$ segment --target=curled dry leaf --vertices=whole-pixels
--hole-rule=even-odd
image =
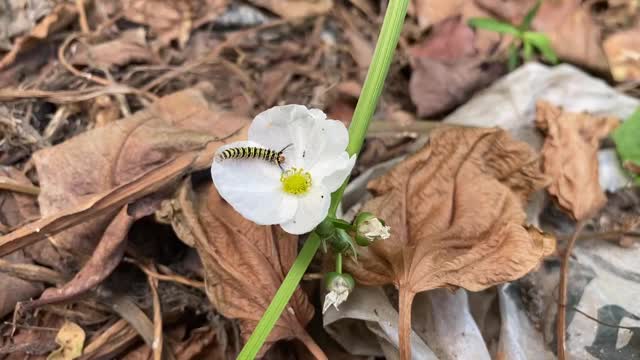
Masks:
[[[597,153],[600,141],[619,125],[619,119],[611,117],[598,117],[583,113],[570,113],[541,100],[537,105],[536,126],[543,131],[546,135],[542,151],[544,173],[553,179],[547,191],[557,200],[558,204],[570,214],[575,220],[583,220],[589,218],[606,203],[606,197],[600,186],[598,174],[598,162]]]
[[[200,91],[189,89],[162,98],[148,108],[137,113],[132,116],[83,133],[61,144],[38,151],[33,156],[40,180],[41,190],[39,201],[43,217],[62,216],[66,210],[85,204],[92,207],[99,198],[104,206],[104,196],[133,181],[144,181],[140,177],[164,166],[172,167],[171,162],[179,160],[186,167],[209,167],[215,150],[228,137],[234,134],[248,123],[248,119],[218,110],[209,105]],[[58,246],[76,252],[91,254],[106,227],[124,203],[114,204],[100,216],[89,220],[63,233],[48,238]],[[157,181],[164,181],[166,186],[171,179],[156,172]],[[180,175],[180,169],[167,169],[166,175],[173,171],[173,181]],[[137,190],[143,196],[149,194],[148,189],[137,188],[130,190]],[[198,164],[192,163],[198,155],[203,155]],[[183,160],[182,155],[192,158]]]
[[[429,117],[451,109],[464,101],[475,91],[487,85],[501,74],[503,68],[498,64],[485,61],[486,54],[479,53],[476,49],[475,40],[476,35],[468,25],[464,23],[462,17],[454,17],[446,20],[435,25],[431,36],[422,43],[411,49],[413,72],[410,81],[410,95],[412,100],[417,107],[419,116]]]
[[[240,320],[242,336],[246,340],[251,334],[282,282],[297,254],[298,237],[283,232],[278,226],[260,226],[244,218],[222,199],[212,185],[208,183],[198,188],[194,194],[188,179],[179,190],[177,201],[180,210],[174,214],[173,225],[180,238],[184,237],[194,244],[203,262],[208,297],[218,311],[226,317]],[[310,352],[320,359],[327,358],[307,333],[304,328],[313,316],[313,308],[302,291],[298,288],[267,340],[270,344],[281,339],[299,339],[306,345]],[[269,346],[263,346],[262,351],[266,351]]]
[[[109,68],[115,65],[120,66],[125,65],[131,62],[142,63],[152,63],[156,61],[156,57],[151,49],[147,46],[146,37],[146,33],[143,27],[131,30],[123,31],[118,38],[101,43],[79,48],[78,52],[73,55],[71,62],[75,64],[90,65],[100,68]]]
[[[606,39],[603,44],[604,50],[608,59],[612,76],[617,81],[640,80],[640,25],[635,28],[615,33]]]
[[[528,145],[510,138],[505,131],[496,129],[439,129],[432,132],[429,144],[382,177],[371,182],[369,188],[375,197],[365,204],[363,211],[370,211],[386,221],[392,230],[392,237],[360,250],[357,262],[349,261],[345,264],[351,274],[361,283],[368,285],[394,284],[400,291],[400,346],[403,359],[410,359],[410,343],[411,305],[415,293],[436,288],[463,288],[473,291],[478,291],[497,284],[519,278],[533,269],[555,246],[555,240],[542,236],[539,232],[524,226],[526,217],[523,207],[528,195],[546,184],[548,180],[539,172],[537,156]]]
[[[208,22],[212,21],[225,11],[228,0],[185,0],[175,1],[153,0],[121,0],[125,18],[133,22],[141,24],[148,25],[165,45],[176,38],[183,47],[188,40],[192,29],[199,27]]]
[[[15,42],[12,49],[0,59],[0,69],[3,69],[14,62],[18,55],[35,47],[40,41],[44,40],[52,34],[62,29],[71,23],[76,18],[77,12],[75,5],[67,3],[60,3],[28,33],[18,38]]]
[[[250,0],[250,2],[257,6],[265,8],[269,10],[283,18],[298,18],[324,14],[333,8],[333,0]]]
[[[127,206],[124,206],[119,212],[106,229],[92,256],[80,271],[75,275],[73,279],[60,288],[50,288],[45,291],[39,299],[32,301],[23,304],[24,308],[33,308],[52,303],[69,300],[87,291],[92,289],[99,284],[108,276],[109,276],[120,262],[125,250],[127,234],[135,219],[127,213]]]

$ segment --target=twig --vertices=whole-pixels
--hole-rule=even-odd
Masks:
[[[157,288],[158,284],[158,280],[152,277],[153,276],[148,276],[148,281],[150,288],[152,296],[153,302],[153,311],[154,333],[154,339],[152,347],[153,354],[154,356],[154,360],[162,360],[163,342],[163,332],[162,311]],[[151,265],[147,268],[150,272],[155,270],[153,265]]]
[[[5,321],[4,324],[7,325],[16,326],[14,327],[32,330],[45,331],[57,332],[61,329],[57,328],[46,327],[34,326],[28,325],[14,324],[11,322]]]
[[[67,37],[58,50],[58,58],[63,67],[74,75],[96,83],[100,85],[107,86],[117,85],[117,83],[106,78],[104,78],[94,74],[85,72],[79,70],[69,63],[65,56],[66,50],[70,43],[81,36],[87,36],[84,34],[76,33]],[[153,101],[157,100],[159,98],[148,91],[144,90],[133,89],[131,92],[142,95]],[[129,86],[121,85],[122,86],[129,88]]]
[[[205,284],[200,281],[193,280],[183,276],[175,274],[165,275],[152,270],[145,266],[144,266],[138,261],[134,259],[126,257],[124,261],[137,265],[146,275],[153,278],[157,280],[168,281],[177,283],[203,290],[205,289]]]
[[[249,35],[248,34],[283,25],[288,23],[292,20],[286,19],[282,19],[255,27],[235,32],[229,36],[226,40],[217,46],[208,53],[204,55],[192,62],[174,69],[156,78],[143,87],[141,91],[149,91],[159,85],[162,84],[171,79],[192,71],[196,68],[209,62],[218,60],[220,54],[223,50],[237,42],[239,38]]]
[[[60,62],[68,71],[77,76],[96,83],[105,86],[113,84],[107,79],[93,74],[80,71],[68,62],[65,56],[66,50],[70,43],[75,40],[79,37],[85,35],[80,33],[76,33],[67,37],[58,50],[58,58]]]
[[[76,0],[76,6],[79,16],[79,22],[81,29],[83,33],[87,34],[91,32],[90,28],[88,24],[87,17],[85,9],[84,0]]]
[[[19,183],[8,178],[0,175],[0,190],[5,190],[17,192],[25,194],[33,195],[37,196],[40,192],[40,188],[32,185],[27,185]]]
[[[562,258],[560,274],[559,289],[559,298],[557,312],[556,334],[557,336],[557,348],[558,360],[566,360],[565,347],[566,349],[566,317],[567,295],[567,282],[569,274],[569,261],[573,247],[577,239],[585,224],[585,220],[579,220],[573,234],[566,247]]]
[[[625,326],[619,325],[615,325],[603,322],[600,320],[584,312],[576,307],[572,307],[572,309],[586,317],[591,320],[595,321],[595,322],[604,326],[621,329],[635,330],[639,328],[637,327]]]

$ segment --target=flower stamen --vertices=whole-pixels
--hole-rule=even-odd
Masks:
[[[304,194],[309,191],[311,187],[312,181],[310,173],[302,169],[294,168],[289,169],[282,173],[280,180],[283,186],[284,191],[290,194],[296,195],[300,195]]]

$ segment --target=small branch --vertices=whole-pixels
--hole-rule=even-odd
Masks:
[[[557,348],[558,360],[566,360],[565,347],[566,349],[566,315],[568,279],[569,273],[569,261],[571,253],[577,239],[585,224],[585,220],[580,220],[577,224],[573,234],[566,247],[562,258],[559,287],[559,298],[557,312],[556,334],[557,336]]]
[[[27,185],[16,182],[9,178],[0,175],[0,190],[5,190],[22,193],[24,194],[33,195],[37,196],[40,192],[40,188],[32,185]]]
[[[86,12],[85,7],[84,0],[77,0],[75,1],[77,10],[79,15],[79,22],[81,29],[83,33],[87,34],[91,32],[90,28],[88,24]]]

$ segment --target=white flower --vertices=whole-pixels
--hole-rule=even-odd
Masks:
[[[348,143],[348,131],[341,122],[327,119],[322,111],[315,109],[309,109],[301,105],[275,106],[256,116],[249,129],[248,141],[241,141],[225,145],[218,149],[214,162],[211,169],[213,181],[220,195],[237,211],[246,218],[260,225],[280,224],[285,231],[294,234],[302,234],[310,231],[326,217],[330,204],[330,194],[339,188],[351,171],[355,163],[355,155],[350,157],[345,150]],[[238,147],[253,147],[270,149],[278,152],[284,149],[284,160],[280,165],[261,159],[221,159],[220,156],[224,150]]]
[[[329,288],[330,291],[326,294],[324,303],[323,308],[323,314],[333,305],[335,309],[339,311],[338,306],[342,303],[346,301],[350,293],[353,289],[354,285],[353,280],[350,282],[342,276],[336,276],[330,285]]]

